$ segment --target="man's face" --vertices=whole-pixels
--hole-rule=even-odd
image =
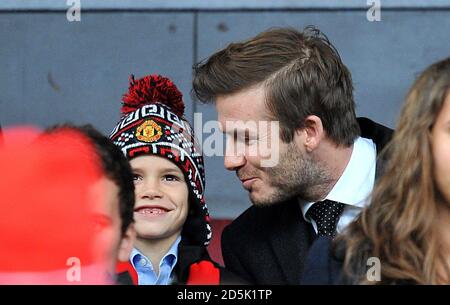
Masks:
[[[307,189],[315,184],[316,179],[324,175],[323,171],[312,155],[308,153],[302,144],[306,136],[305,132],[301,130],[295,133],[292,143],[285,143],[281,141],[278,129],[271,128],[269,113],[265,105],[265,91],[262,86],[254,87],[229,95],[216,97],[216,107],[221,129],[226,135],[226,154],[224,160],[225,169],[235,171],[243,186],[249,193],[251,201],[256,205],[269,205],[281,202],[295,197],[299,197],[305,200],[310,200]],[[262,163],[270,159],[279,161],[266,166]]]

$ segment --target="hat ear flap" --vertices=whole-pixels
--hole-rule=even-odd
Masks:
[[[189,205],[188,214],[187,218],[183,227],[182,234],[183,238],[187,240],[188,244],[197,245],[203,246],[208,240],[207,235],[207,225],[201,207],[192,194],[191,190],[189,193]]]

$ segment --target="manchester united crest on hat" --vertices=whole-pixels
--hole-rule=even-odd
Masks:
[[[149,143],[157,141],[161,138],[162,134],[162,130],[160,126],[152,120],[147,120],[139,126],[136,130],[136,138],[140,141]]]

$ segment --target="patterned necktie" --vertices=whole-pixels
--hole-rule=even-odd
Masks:
[[[314,203],[306,213],[307,218],[314,220],[316,222],[318,231],[318,236],[325,236],[334,237],[336,234],[336,227],[339,219],[344,209],[345,204],[339,202],[328,200],[318,202]]]

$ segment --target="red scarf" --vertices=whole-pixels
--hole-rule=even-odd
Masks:
[[[138,275],[135,269],[132,265],[131,262],[127,261],[128,262],[118,262],[116,266],[116,273],[119,274],[124,272],[128,272],[132,280],[134,285],[138,285]]]
[[[190,266],[190,270],[188,279],[186,285],[220,285],[220,269],[215,266],[211,261],[206,260],[202,260],[202,261],[195,263]]]
[[[186,285],[220,285],[220,269],[215,266],[211,261],[206,260],[202,260],[202,261],[195,263],[190,266],[189,275]],[[116,273],[120,273],[127,272],[132,277],[133,284],[138,285],[138,275],[135,269],[129,261],[127,262],[119,262],[116,266]]]

